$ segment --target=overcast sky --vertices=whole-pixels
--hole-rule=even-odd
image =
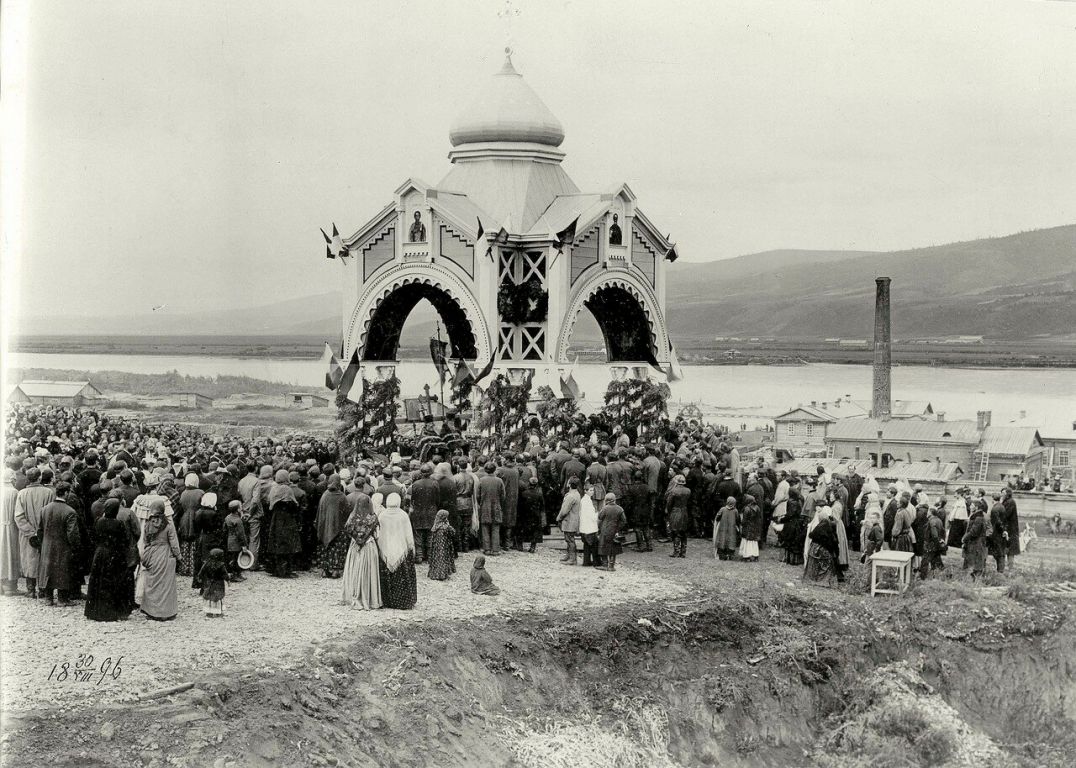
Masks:
[[[508,20],[503,0],[391,2],[34,2],[27,10],[26,146],[19,276],[22,301],[48,295],[66,313],[106,314],[160,303],[189,310],[258,304],[332,289],[340,265],[326,260],[318,228],[334,221],[349,235],[392,199],[393,189],[410,176],[435,184],[448,171],[448,124],[501,65],[505,43],[514,47],[516,67],[565,125],[565,168],[582,190],[605,190],[628,181],[648,216],[677,241],[682,259],[701,261],[778,248],[899,249],[1076,222],[1076,2],[867,2],[712,2],[650,3],[514,0]]]

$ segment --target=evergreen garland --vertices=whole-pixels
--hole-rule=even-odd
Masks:
[[[374,382],[363,381],[363,395],[359,404],[351,402],[343,391],[337,391],[336,404],[339,412],[336,431],[338,444],[343,454],[349,458],[366,451],[388,452],[397,449],[397,435],[396,418],[398,413],[400,389],[399,379],[394,376],[386,380]]]
[[[667,416],[667,403],[671,393],[668,386],[663,383],[657,384],[649,380],[632,379],[621,381],[611,381],[605,394],[605,406],[602,413],[612,426],[618,424],[624,427],[635,425],[640,436],[653,431],[663,417]]]
[[[536,406],[536,410],[539,417],[543,435],[549,438],[564,438],[569,436],[576,425],[576,419],[578,412],[578,403],[572,398],[558,398],[549,386],[543,385],[537,389],[539,400]]]
[[[479,442],[484,452],[498,452],[509,449],[522,450],[526,443],[526,431],[527,405],[530,399],[531,383],[530,377],[521,385],[513,385],[503,374],[499,374],[486,389],[481,414],[473,425],[480,435]]]

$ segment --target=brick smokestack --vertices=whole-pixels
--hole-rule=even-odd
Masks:
[[[877,277],[876,282],[876,303],[875,310],[872,414],[873,418],[890,419],[892,405],[891,384],[891,335],[890,312],[890,277]]]

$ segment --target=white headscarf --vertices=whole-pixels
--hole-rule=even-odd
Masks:
[[[397,493],[391,493],[388,497],[386,506],[379,514],[379,526],[377,538],[381,558],[389,572],[395,572],[409,554],[415,551],[413,532],[409,516],[401,508],[401,496]]]

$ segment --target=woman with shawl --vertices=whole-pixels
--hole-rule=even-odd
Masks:
[[[868,546],[867,542],[875,521],[880,527],[882,524],[882,513],[880,499],[880,492],[872,492],[868,493],[866,498],[864,515],[860,530],[860,549],[865,552]],[[870,477],[868,482],[873,481],[876,486],[878,484]]]
[[[807,537],[808,548],[805,558],[805,578],[814,581],[832,578],[836,573],[836,563],[839,552],[839,545],[829,507],[824,506],[819,508],[814,519],[809,526]]]
[[[470,575],[471,589],[472,593],[476,594],[494,596],[498,595],[500,592],[499,588],[495,586],[489,573],[485,569],[485,557],[482,555],[478,555],[475,560]]]
[[[143,527],[141,565],[144,585],[140,608],[150,619],[164,621],[174,619],[177,612],[176,581],[176,565],[181,555],[180,545],[175,527],[164,515],[164,499],[154,499],[150,504],[150,516]]]
[[[456,571],[454,546],[455,536],[455,531],[450,523],[448,510],[441,509],[437,512],[430,534],[427,556],[429,565],[428,578],[443,581]]]
[[[731,560],[738,546],[738,534],[737,530],[739,519],[735,497],[729,496],[726,500],[726,504],[718,510],[714,522],[713,545],[715,556],[722,560]]]
[[[836,554],[835,571],[838,581],[844,582],[844,574],[847,570],[849,565],[849,550],[847,532],[841,515],[835,514],[835,509],[831,508],[829,514],[832,526],[837,539],[838,547]]]
[[[752,495],[745,495],[741,523],[741,530],[742,538],[739,549],[739,554],[742,560],[758,562],[759,556],[759,548],[758,544],[762,533],[762,511]],[[786,519],[790,514],[790,505],[786,509]]]
[[[180,545],[181,554],[177,568],[179,574],[185,576],[193,576],[193,564],[196,536],[194,525],[194,519],[204,493],[199,487],[199,476],[193,472],[186,475],[184,479],[184,488],[179,498],[179,506],[174,508],[176,515],[175,527]]]
[[[382,604],[380,585],[378,548],[376,537],[379,526],[378,514],[382,507],[382,495],[376,492],[371,499],[363,495],[358,496],[353,509],[344,526],[345,533],[349,538],[350,544],[343,572],[343,605],[370,610],[380,608]]]
[[[272,556],[273,566],[272,575],[283,578],[293,577],[292,557],[301,551],[301,544],[299,532],[300,506],[293,489],[289,482],[289,472],[285,469],[279,469],[274,477],[274,482],[268,494],[269,521],[266,546],[268,553]]]
[[[380,585],[383,604],[385,608],[412,609],[417,602],[417,585],[415,569],[415,544],[410,518],[401,508],[400,494],[393,493],[388,496],[386,507],[379,516],[379,527],[377,539],[380,556]]]
[[[338,475],[334,474],[330,478],[327,488],[319,502],[316,520],[316,527],[319,545],[319,562],[325,578],[339,578],[343,570],[351,539],[343,529],[352,510],[343,491],[342,482]]]
[[[94,525],[96,545],[91,564],[84,613],[86,618],[93,621],[107,621],[126,620],[130,613],[130,590],[127,558],[130,541],[127,527],[116,518],[120,508],[120,502],[114,498],[104,503],[104,514]]]

